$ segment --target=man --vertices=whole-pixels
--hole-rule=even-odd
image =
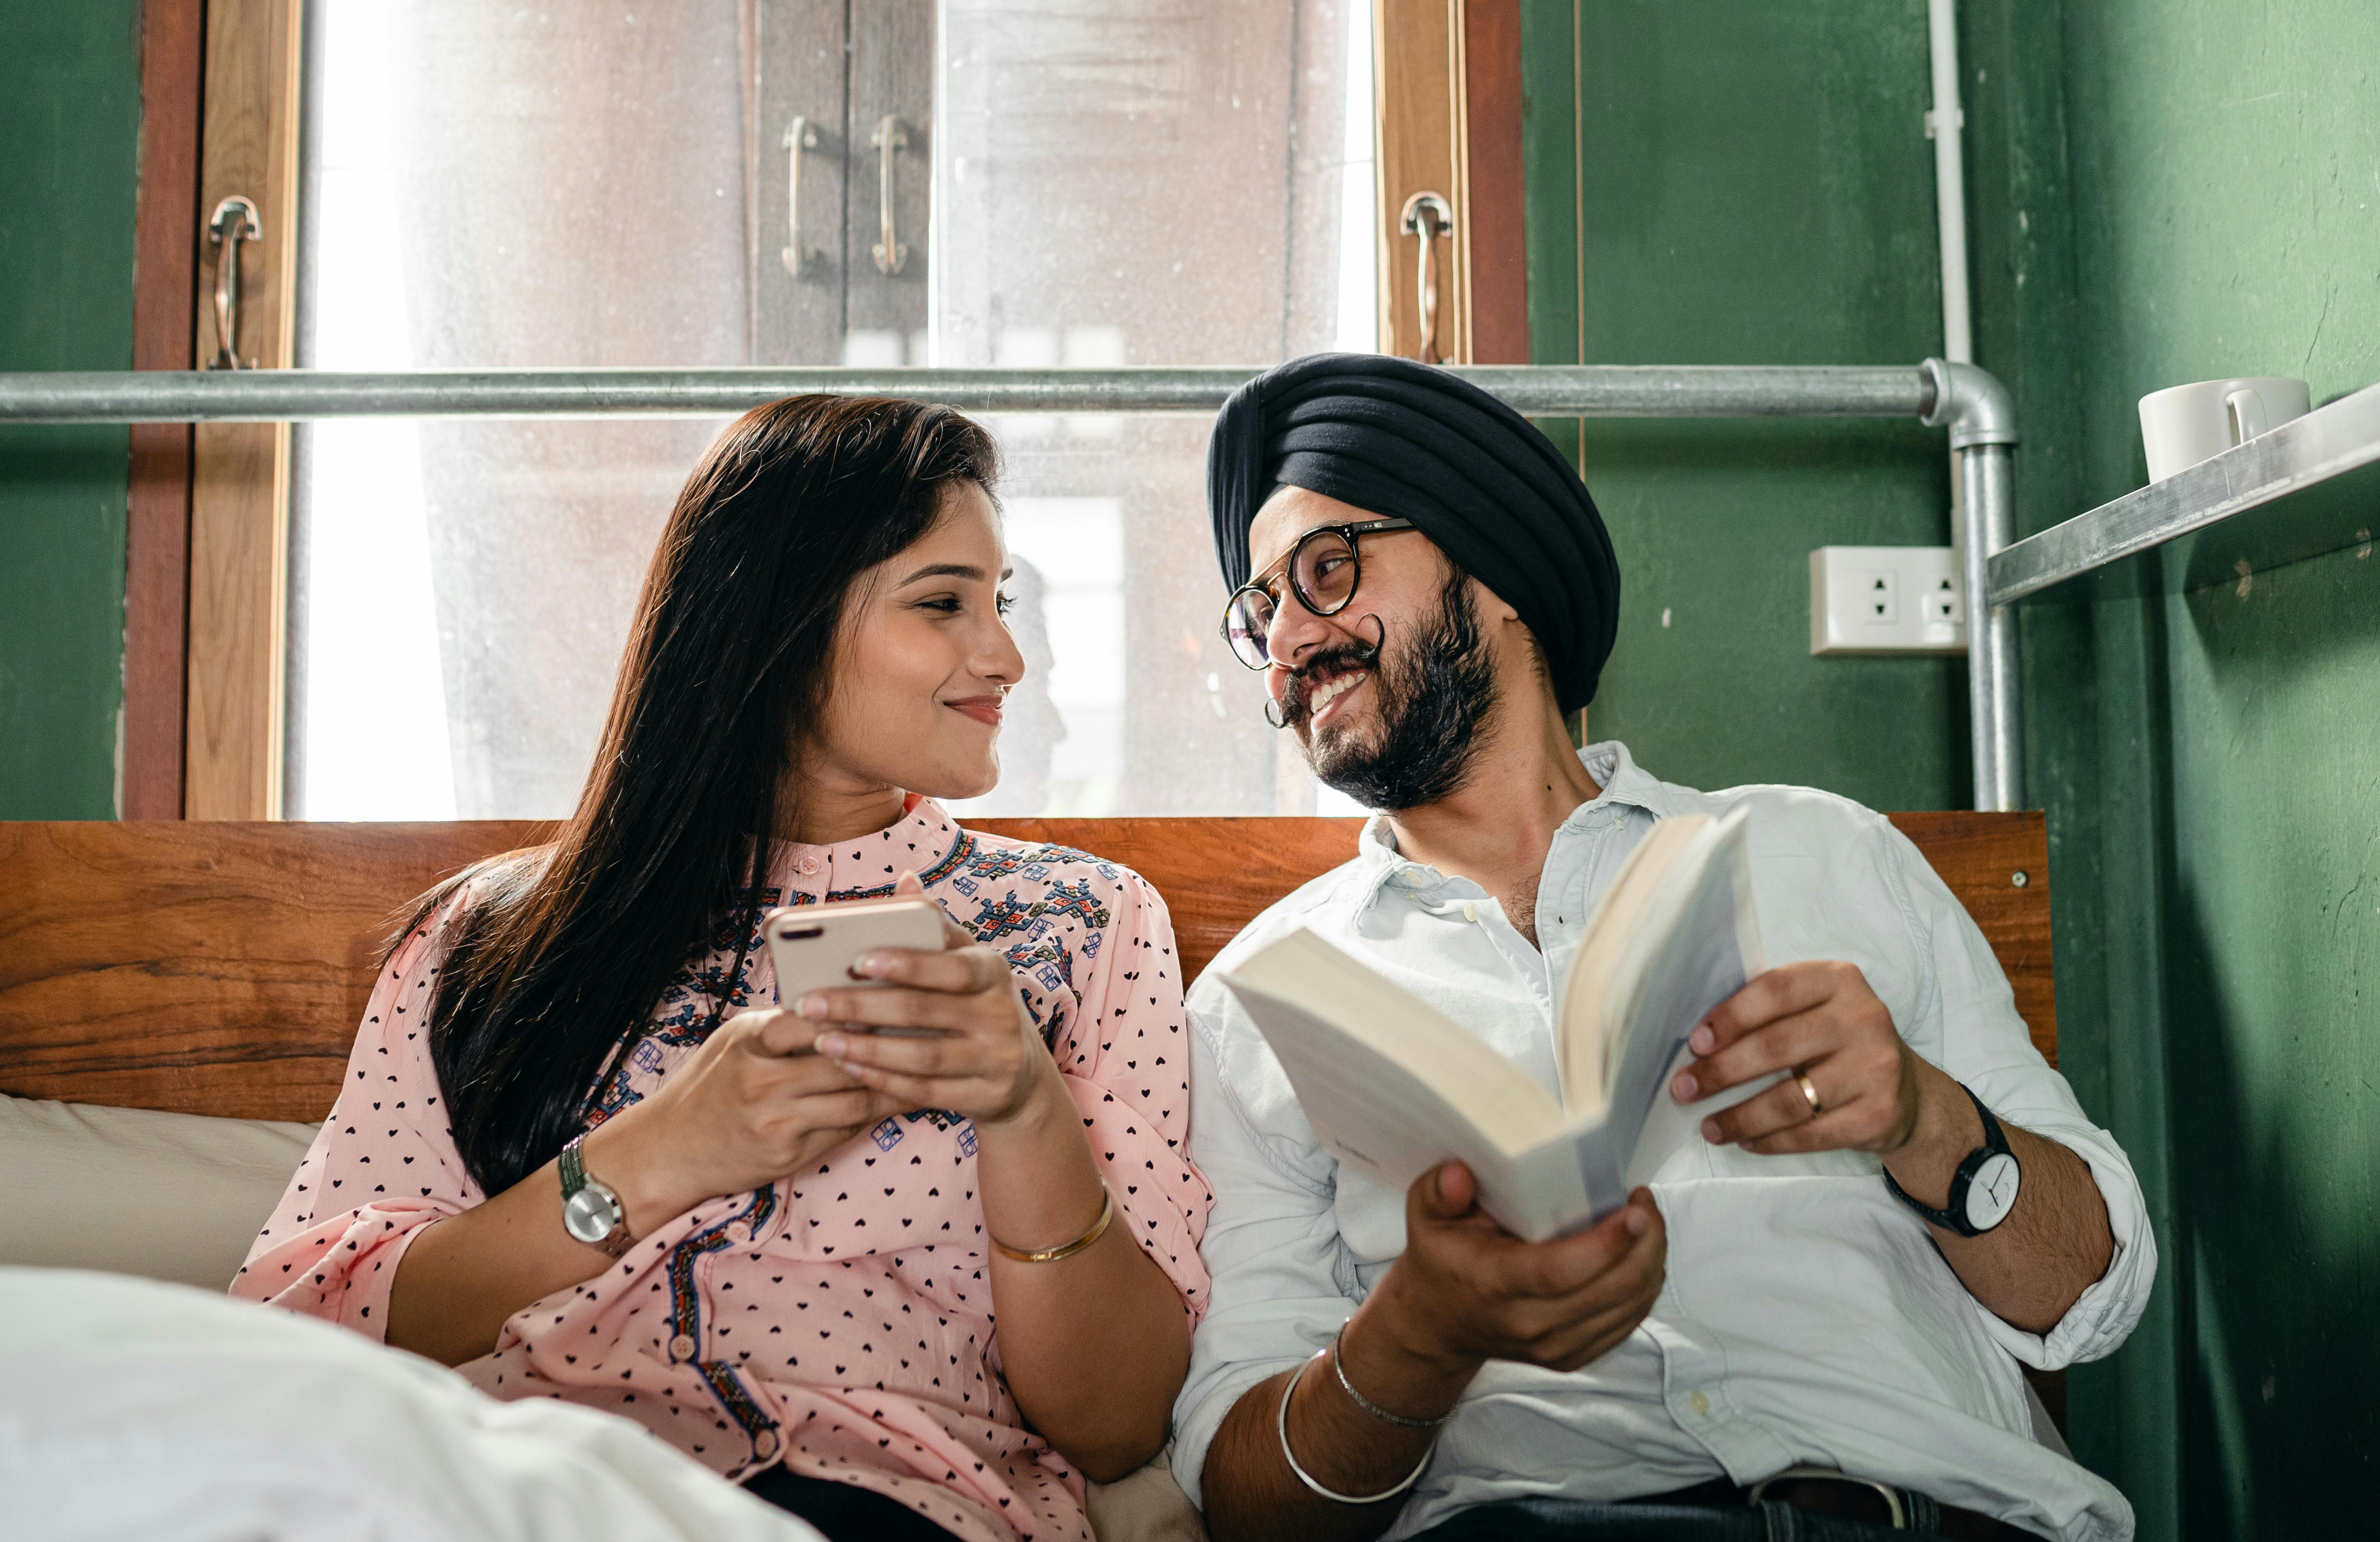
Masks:
[[[1203,1247],[1214,1287],[1176,1414],[1175,1471],[1220,1540],[1397,1537],[1867,1537],[1895,1520],[1949,1537],[2126,1538],[2132,1520],[2121,1495],[2039,1439],[2019,1363],[2047,1368],[2109,1354],[2136,1323],[2154,1277],[2155,1251],[2129,1161],[2031,1046],[1988,946],[1922,856],[1879,816],[1828,794],[1774,785],[1704,794],[1656,781],[1616,742],[1572,750],[1564,721],[1591,698],[1616,631],[1618,569],[1596,507],[1559,452],[1518,414],[1447,373],[1390,358],[1317,355],[1269,371],[1227,403],[1209,446],[1210,513],[1232,603],[1225,630],[1322,779],[1378,808],[1354,860],[1290,895],[1247,928],[1193,990],[1193,1153],[1218,1196]],[[1754,892],[1771,968],[1708,1014],[1667,1096],[1682,1137],[1625,1208],[1572,1237],[1528,1245],[1475,1208],[1469,1172],[1449,1162],[1398,1196],[1338,1165],[1318,1144],[1279,1063],[1216,976],[1297,926],[1314,929],[1555,1087],[1551,1003],[1589,913],[1630,851],[1658,819],[1749,807]],[[1780,1071],[1777,1084],[1706,1119],[1682,1107]]]

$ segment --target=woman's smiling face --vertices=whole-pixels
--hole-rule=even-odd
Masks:
[[[883,786],[944,798],[974,797],[991,790],[1001,775],[997,746],[1003,698],[1024,674],[1024,661],[1004,620],[1007,559],[995,504],[979,484],[963,480],[946,488],[936,522],[920,540],[863,576],[852,589],[830,666],[827,698],[801,747],[803,776],[850,790]]]

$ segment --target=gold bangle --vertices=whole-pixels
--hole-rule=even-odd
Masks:
[[[1015,1249],[991,1239],[993,1247],[1003,1257],[1021,1263],[1037,1264],[1057,1261],[1085,1250],[1097,1242],[1111,1223],[1115,1211],[1112,1192],[1102,1183],[1103,1205],[1100,1215],[1087,1232],[1075,1240],[1052,1248],[1030,1251]]]

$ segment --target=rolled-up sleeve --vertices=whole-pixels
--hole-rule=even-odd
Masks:
[[[1086,977],[1079,981],[1081,1009],[1052,1050],[1117,1208],[1119,1221],[1172,1279],[1195,1323],[1207,1305],[1208,1281],[1198,1246],[1212,1196],[1190,1153],[1190,1072],[1178,953],[1168,910],[1153,888],[1127,869],[1119,869],[1120,887],[1112,901],[1112,919],[1096,953],[1079,955]]]
[[[481,1202],[453,1140],[428,1038],[431,1003],[457,900],[416,928],[382,969],[365,1014],[335,1105],[231,1286],[230,1293],[341,1324],[384,1341],[390,1291],[403,1251],[425,1226]]]
[[[1191,1014],[1192,1154],[1217,1195],[1202,1247],[1212,1281],[1208,1311],[1194,1342],[1191,1367],[1176,1405],[1172,1474],[1194,1502],[1203,1505],[1203,1469],[1208,1449],[1223,1419],[1251,1388],[1317,1353],[1357,1306],[1340,1234],[1327,1156],[1293,1132],[1260,1132],[1234,1086],[1226,1060],[1235,1053],[1262,1055],[1260,1039],[1220,989],[1208,984],[1194,993]]]
[[[2089,1121],[2066,1079],[2035,1050],[2014,1004],[2012,990],[1980,929],[1913,844],[1885,824],[1888,873],[1899,888],[1937,986],[1942,1069],[1968,1087],[2000,1118],[2070,1148],[2088,1165],[2107,1208],[2115,1250],[2107,1269],[2046,1334],[2034,1334],[2012,1326],[1978,1303],[1976,1308],[1989,1334],[2021,1362],[2045,1371],[2107,1356],[2121,1344],[2140,1321],[2155,1278],[2158,1253],[2143,1195],[2130,1160],[2111,1134]]]

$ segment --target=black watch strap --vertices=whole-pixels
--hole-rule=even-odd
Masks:
[[[1961,1161],[1954,1174],[1948,1197],[1948,1208],[1930,1207],[1904,1191],[1887,1168],[1882,1174],[1890,1194],[1933,1224],[1967,1238],[1983,1234],[1987,1228],[1978,1228],[1968,1220],[1967,1193],[1978,1170],[1992,1157],[2005,1154],[2013,1157],[1998,1120],[1973,1091],[1961,1083],[1960,1087],[1969,1097],[1980,1117],[1985,1137],[1983,1145],[1971,1151]]]

